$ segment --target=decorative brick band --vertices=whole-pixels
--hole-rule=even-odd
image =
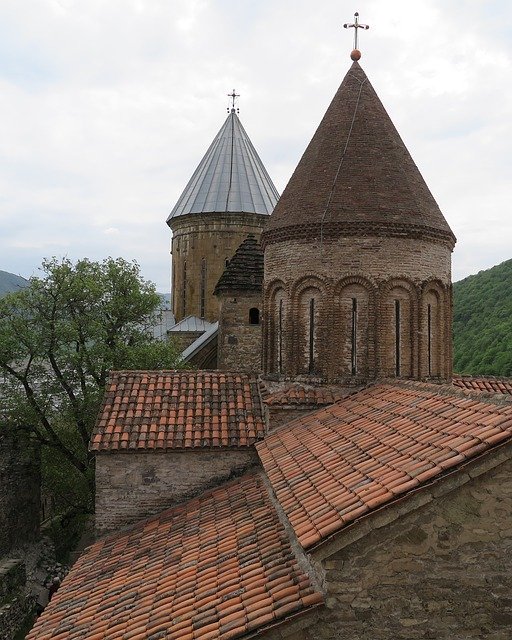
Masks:
[[[293,225],[264,231],[261,238],[261,243],[263,248],[269,245],[290,240],[318,240],[322,237],[327,240],[335,238],[351,236],[364,237],[396,237],[422,239],[444,244],[453,250],[456,240],[453,233],[423,225],[367,222],[337,222],[335,223],[325,223],[322,227],[318,224]]]

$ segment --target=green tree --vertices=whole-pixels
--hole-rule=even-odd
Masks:
[[[161,301],[153,284],[143,280],[137,263],[109,258],[100,263],[82,259],[74,264],[68,260],[44,260],[42,267],[42,277],[30,279],[29,287],[0,299],[0,374],[3,378],[0,393],[0,407],[12,425],[32,432],[47,449],[48,468],[57,467],[52,479],[66,486],[66,478],[79,478],[83,486],[74,485],[74,490],[62,491],[71,502],[84,504],[84,494],[92,495],[94,481],[93,458],[88,450],[88,444],[110,369],[143,368],[147,369],[174,368],[179,365],[178,353],[171,343],[153,340],[151,330]]]

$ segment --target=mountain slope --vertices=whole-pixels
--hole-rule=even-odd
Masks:
[[[512,260],[508,260],[490,269],[468,277],[453,284],[454,298],[454,370],[459,373],[505,376],[512,376]]]
[[[6,293],[16,291],[28,285],[28,281],[20,276],[4,271],[0,270],[0,297],[6,294]]]

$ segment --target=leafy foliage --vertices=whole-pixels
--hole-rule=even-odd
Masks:
[[[57,487],[61,482],[63,498],[66,493],[70,502],[84,503],[84,494],[93,490],[92,457],[88,451],[88,443],[106,382],[109,370],[132,368],[173,368],[179,365],[177,352],[170,343],[154,341],[150,331],[160,304],[160,299],[152,284],[141,279],[138,264],[120,259],[109,258],[100,263],[83,259],[74,264],[68,260],[45,260],[42,266],[43,277],[31,279],[28,287],[0,298],[0,373],[5,377],[0,398],[10,422],[35,434],[42,444],[55,452],[54,458],[46,456],[47,469],[55,471],[51,476]],[[74,477],[78,479],[72,489],[65,484]]]
[[[454,368],[457,373],[480,375],[512,376],[512,260],[509,260],[488,270],[480,272],[454,284]]]

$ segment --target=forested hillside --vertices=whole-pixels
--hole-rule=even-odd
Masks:
[[[6,293],[15,291],[28,285],[28,281],[21,277],[11,273],[4,271],[0,270],[0,297]]]
[[[453,288],[454,292],[454,372],[476,375],[512,376],[512,259],[490,269],[468,277],[454,284]]]

